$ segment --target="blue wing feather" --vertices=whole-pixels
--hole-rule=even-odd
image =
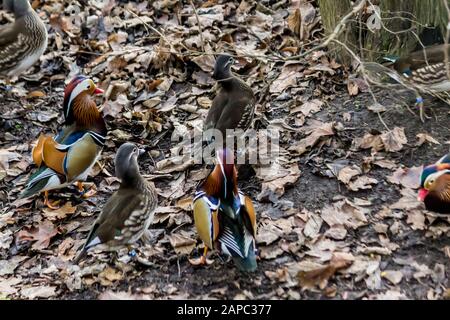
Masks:
[[[67,138],[60,142],[56,140],[58,142],[61,144],[70,145],[74,143],[80,139],[85,135],[87,131],[76,131],[69,135]]]

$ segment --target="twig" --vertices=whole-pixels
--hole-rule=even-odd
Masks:
[[[203,29],[198,15],[197,10],[192,0],[190,0],[190,3],[194,11],[198,26],[199,30],[200,37],[202,50],[203,52],[207,52],[205,50],[205,44],[203,36]]]
[[[142,22],[144,26],[146,29],[149,28],[159,35],[170,47],[170,53],[173,54],[177,54],[176,52],[172,52],[173,47],[171,42],[158,30],[152,26],[150,25],[139,16],[135,13],[128,9],[126,10],[133,15]],[[191,51],[190,49],[181,44],[186,50]]]
[[[127,10],[127,11],[141,21],[146,29],[149,28],[153,30],[156,33],[168,43],[170,44],[166,37],[158,30],[152,26],[148,24],[139,16],[135,13],[128,9]]]

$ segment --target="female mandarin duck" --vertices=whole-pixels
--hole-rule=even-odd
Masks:
[[[34,162],[39,168],[37,172],[31,176],[25,190],[20,196],[20,198],[30,197],[44,191],[46,205],[51,208],[55,208],[48,200],[48,191],[50,190],[62,188],[75,182],[78,186],[79,190],[83,191],[82,181],[85,181],[102,150],[107,134],[105,122],[92,98],[94,94],[103,93],[101,89],[97,88],[93,81],[83,76],[77,76],[66,86],[64,98],[64,109],[65,122],[64,126],[57,136],[53,137],[41,134],[36,146],[32,149],[32,157]]]
[[[157,205],[157,194],[153,184],[148,184],[140,174],[137,159],[142,152],[133,143],[124,143],[118,150],[115,160],[116,175],[121,181],[120,187],[109,199],[103,208],[102,212],[93,226],[81,251],[74,261],[74,263],[78,263],[85,255],[88,250],[93,247],[100,244],[105,244],[111,249],[115,249],[123,245],[133,244],[143,237],[145,240],[149,238],[148,229],[153,220],[154,215],[154,211]]]
[[[445,101],[450,102],[447,92],[450,91],[450,80],[447,75],[445,64],[445,53],[450,54],[450,46],[443,44],[428,47],[414,52],[404,57],[399,57],[393,56],[385,57],[385,59],[392,63],[395,70],[399,73],[410,83],[418,87],[419,90],[441,99]],[[420,113],[421,119],[423,122],[423,98],[417,94],[416,101],[420,108]]]
[[[243,271],[256,271],[257,265],[255,252],[256,220],[255,211],[251,200],[239,191],[237,185],[237,172],[234,162],[234,156],[228,149],[224,149],[217,152],[217,159],[218,163],[210,174],[198,187],[194,199],[194,215],[195,225],[199,235],[205,246],[204,254],[200,259],[199,264],[206,264],[206,258],[207,250],[215,247],[219,249],[224,253],[231,256],[238,268]]]
[[[219,92],[215,97],[206,119],[204,127],[205,131],[209,129],[218,129],[224,137],[227,129],[240,129],[247,130],[253,119],[255,108],[255,97],[252,89],[246,83],[231,72],[231,67],[234,61],[230,55],[218,55],[215,65],[213,76],[217,81],[219,85]]]
[[[419,191],[418,200],[423,201],[427,210],[433,211],[439,213],[450,213],[450,153],[442,158],[435,164],[425,167],[421,176],[421,187]]]
[[[8,79],[21,73],[29,68],[37,61],[47,48],[48,34],[45,26],[38,15],[32,8],[28,0],[4,0],[4,8],[14,13],[15,17],[15,22],[0,29],[0,75]]]

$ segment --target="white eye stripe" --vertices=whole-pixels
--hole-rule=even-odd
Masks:
[[[429,175],[426,179],[424,185],[426,185],[435,181],[441,176],[445,174],[449,174],[450,172],[449,168],[444,170],[441,170],[432,174]]]
[[[230,58],[225,65],[225,67],[226,69],[229,65],[234,63],[234,59]]]
[[[76,97],[82,92],[90,88],[91,84],[92,84],[92,80],[88,79],[85,79],[76,85],[74,89],[73,89],[69,100],[66,115],[67,118],[70,110],[70,108],[71,104]]]

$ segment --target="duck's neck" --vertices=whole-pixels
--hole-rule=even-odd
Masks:
[[[76,97],[72,102],[70,107],[71,109],[69,116],[67,117],[66,124],[70,124],[75,123],[79,129],[91,130],[103,135],[106,135],[106,128],[104,120],[99,111],[94,101],[91,96],[87,93],[83,92]]]
[[[219,84],[224,90],[229,91],[236,90],[241,92],[244,91],[250,93],[248,94],[252,94],[252,90],[247,84],[247,83],[231,72],[230,72],[228,77],[224,77],[224,78],[218,81]]]
[[[237,185],[237,174],[235,168],[231,174],[227,174],[226,179],[223,175],[219,166],[217,164],[215,168],[203,183],[202,188],[208,195],[225,200],[226,199],[233,199],[238,192]]]
[[[28,1],[29,0],[13,0],[14,4],[14,14],[16,19],[32,13],[34,11],[31,7]]]
[[[121,186],[123,188],[133,188],[139,190],[144,190],[146,186],[146,183],[144,179],[140,174],[138,170],[136,171],[129,171],[122,177]]]

